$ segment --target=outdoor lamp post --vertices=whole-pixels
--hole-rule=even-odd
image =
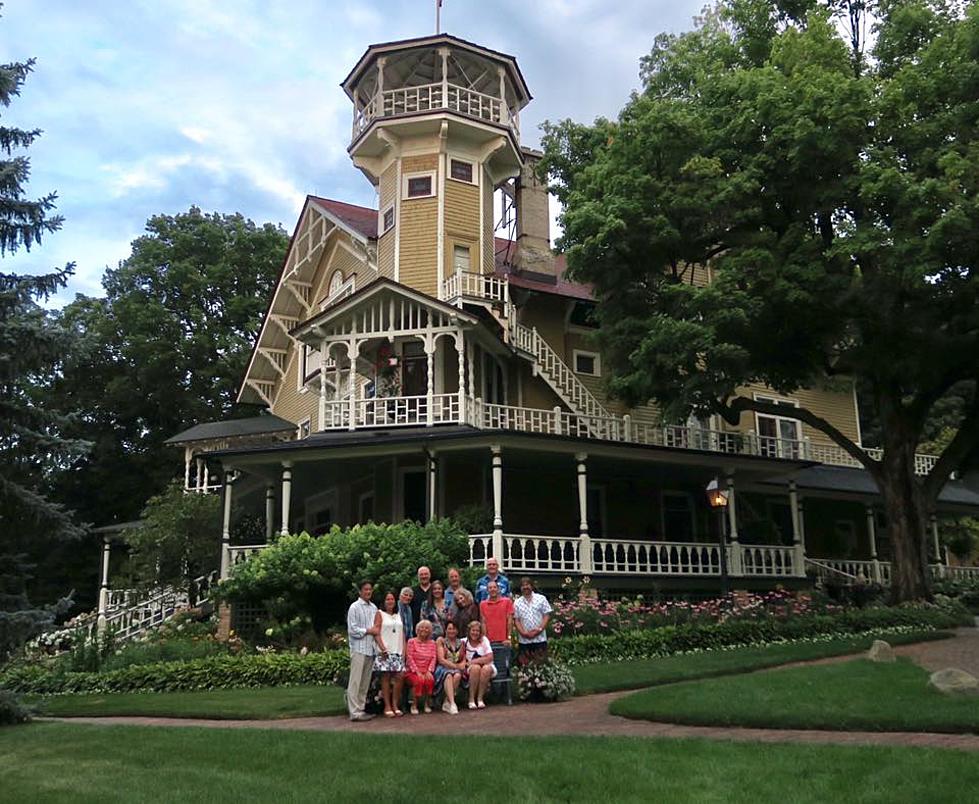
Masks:
[[[710,507],[717,512],[719,552],[721,584],[721,591],[725,596],[729,591],[729,583],[726,548],[727,544],[725,529],[725,514],[728,503],[728,492],[721,487],[716,477],[710,481],[706,488],[707,501]]]

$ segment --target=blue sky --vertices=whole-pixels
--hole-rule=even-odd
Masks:
[[[124,257],[151,214],[180,212],[195,204],[207,211],[240,212],[256,221],[281,223],[289,232],[307,192],[372,206],[374,191],[345,155],[352,110],[338,85],[368,44],[428,34],[434,30],[434,0],[264,0],[6,0],[0,20],[0,62],[37,58],[36,68],[18,100],[0,114],[4,124],[43,128],[44,134],[29,151],[32,162],[31,195],[57,190],[65,226],[34,249],[3,259],[0,270],[37,273],[75,260],[76,274],[61,303],[77,293],[101,295],[101,273]],[[444,0],[442,30],[516,55],[535,99],[520,117],[525,144],[536,145],[541,121],[569,117],[582,121],[615,114],[638,83],[638,63],[658,32],[687,30],[704,0]]]

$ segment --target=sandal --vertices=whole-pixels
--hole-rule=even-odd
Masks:
[[[404,713],[403,711],[399,709],[395,709],[393,714],[397,717],[403,717]]]
[[[485,709],[486,707],[485,703],[483,701],[479,701],[476,706],[479,709]]]
[[[385,710],[384,712],[384,716],[387,717],[391,718],[395,717],[395,712],[391,710]]]
[[[477,709],[477,706],[475,702],[471,701],[468,704],[468,709],[473,710]]]
[[[412,704],[409,711],[411,715],[418,715],[419,713],[417,706],[414,704]]]

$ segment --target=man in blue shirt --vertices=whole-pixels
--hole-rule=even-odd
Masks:
[[[499,572],[499,561],[495,558],[489,558],[486,563],[486,567],[487,573],[478,580],[475,591],[475,600],[477,604],[489,598],[488,586],[491,581],[495,581],[498,586],[501,597],[510,597],[510,583],[506,576]]]

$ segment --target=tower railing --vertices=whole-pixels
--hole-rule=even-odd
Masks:
[[[519,116],[503,99],[449,82],[432,83],[384,90],[370,99],[363,107],[355,109],[352,133],[354,140],[377,118],[440,111],[451,111],[473,118],[509,127],[519,139]]]

